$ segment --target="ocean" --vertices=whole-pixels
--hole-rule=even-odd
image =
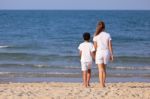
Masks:
[[[107,66],[107,82],[124,82],[131,81],[142,82],[140,81],[150,82],[150,11],[125,11],[89,10],[0,10],[0,82],[65,82],[82,82],[80,64],[80,59],[78,49],[77,49],[80,43],[83,42],[82,34],[85,32],[90,32],[91,36],[91,43],[93,38],[96,27],[98,21],[103,20],[106,25],[106,31],[111,35],[113,44],[114,54],[114,62],[110,62]],[[92,70],[92,77],[91,82],[98,82],[98,72],[97,67],[93,61]]]

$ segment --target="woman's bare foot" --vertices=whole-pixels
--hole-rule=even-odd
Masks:
[[[90,84],[88,84],[88,87],[90,87]]]
[[[103,85],[98,86],[101,88],[102,88],[106,87]]]
[[[83,83],[82,86],[86,88],[89,87],[87,85]]]

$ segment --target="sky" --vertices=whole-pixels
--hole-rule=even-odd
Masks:
[[[45,10],[43,9],[48,10],[150,10],[150,0],[0,0],[0,10],[7,9],[11,10],[16,9],[27,9],[40,10],[38,9]]]

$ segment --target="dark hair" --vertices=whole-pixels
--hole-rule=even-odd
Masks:
[[[99,34],[101,32],[105,30],[105,23],[103,21],[99,21],[96,29],[95,36]]]
[[[83,34],[83,39],[87,41],[90,40],[90,33],[86,32]]]

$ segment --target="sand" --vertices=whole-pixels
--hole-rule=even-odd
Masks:
[[[0,99],[150,99],[150,83],[140,83],[136,82],[120,83],[107,83],[105,88],[101,89],[98,87],[98,83],[93,83],[92,82],[91,87],[87,88],[82,87],[82,84],[80,83],[64,83],[56,82],[58,83],[52,82],[48,83],[44,82],[42,83],[7,83],[0,84]]]

